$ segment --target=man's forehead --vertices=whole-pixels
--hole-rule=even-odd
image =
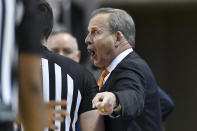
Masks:
[[[65,34],[61,33],[63,34],[56,34],[52,36],[51,37],[48,41],[48,45],[52,46],[57,47],[61,45],[66,47],[69,46],[67,47],[72,47],[77,48],[77,43],[75,39],[70,35],[69,34]]]
[[[91,20],[90,20],[88,29],[90,30],[91,29],[106,28],[107,24],[108,26],[108,21],[110,14],[105,14],[107,13],[103,14],[98,14],[91,18]]]

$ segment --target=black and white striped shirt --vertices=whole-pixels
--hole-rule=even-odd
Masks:
[[[15,0],[0,0],[0,121],[10,121],[13,119],[12,110],[12,86],[13,88],[12,79],[12,73],[15,49],[14,47],[15,43],[15,18]]]
[[[56,54],[49,52],[45,47],[42,59],[42,63],[43,85],[43,93],[44,99],[45,101],[56,100],[56,101],[67,100],[67,110],[69,115],[66,117],[63,123],[57,122],[55,123],[58,128],[59,126],[59,130],[64,131],[76,131],[76,123],[80,114],[90,110],[92,109],[92,99],[95,95],[98,90],[98,88],[95,80],[92,74],[89,72],[84,68],[77,63],[71,60],[57,54]],[[61,109],[61,107],[57,107],[57,109]]]

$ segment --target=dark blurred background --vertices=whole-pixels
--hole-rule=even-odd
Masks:
[[[149,64],[154,73],[158,83],[163,90],[172,98],[175,104],[175,108],[171,115],[166,120],[164,124],[165,126],[165,131],[197,131],[197,105],[195,100],[197,100],[197,24],[197,0],[71,0],[66,1],[71,3],[65,14],[60,15],[67,16],[64,21],[71,21],[67,22],[68,30],[73,33],[73,35],[77,37],[82,54],[81,64],[87,65],[88,61],[88,56],[84,42],[85,37],[87,33],[87,27],[91,12],[96,8],[101,7],[111,7],[125,9],[133,18],[136,25],[136,47],[135,49]],[[99,70],[90,69],[96,74]]]

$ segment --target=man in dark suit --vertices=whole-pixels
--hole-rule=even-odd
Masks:
[[[130,15],[123,10],[118,9],[106,8],[102,8],[94,11],[88,27],[89,33],[86,38],[87,48],[91,56],[91,60],[94,65],[105,70],[98,82],[101,93],[99,93],[94,97],[93,102],[93,107],[97,108],[99,113],[105,116],[105,127],[107,131],[161,131],[162,129],[160,102],[158,93],[157,84],[153,74],[147,63],[135,52],[133,50],[135,46],[135,26],[133,20]]]

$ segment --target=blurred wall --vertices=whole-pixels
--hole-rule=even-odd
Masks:
[[[165,131],[197,131],[197,125],[196,127],[197,117],[197,105],[195,100],[197,100],[197,43],[197,3],[193,2],[170,3],[166,2],[162,3],[147,3],[143,4],[135,3],[123,3],[113,4],[113,2],[103,2],[101,7],[111,7],[120,8],[124,9],[130,13],[134,19],[136,26],[136,51],[148,62],[154,73],[156,77],[157,81],[161,88],[165,90],[173,100],[175,104],[175,108],[171,115],[167,119],[165,123]]]
[[[87,63],[88,55],[85,43],[85,38],[87,34],[88,29],[87,31],[88,23],[90,18],[91,12],[95,9],[99,7],[99,0],[71,0],[71,30],[72,34],[76,37],[78,41],[79,49],[80,49],[82,53],[81,54],[81,62],[82,64]]]

